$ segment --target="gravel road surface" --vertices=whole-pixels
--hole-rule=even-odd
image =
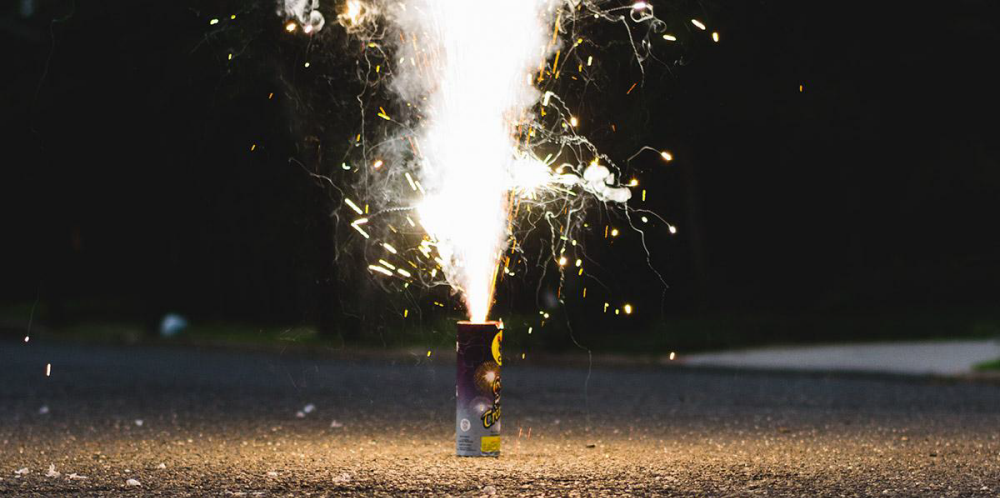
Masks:
[[[454,458],[454,366],[425,355],[377,355],[360,361],[344,353],[313,355],[187,349],[50,344],[33,342],[0,342],[0,495],[23,496],[446,496],[1000,496],[1000,384],[911,377],[769,373],[670,367],[557,367],[510,360],[504,367],[503,456],[497,459]]]

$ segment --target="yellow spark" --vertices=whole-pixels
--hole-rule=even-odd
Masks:
[[[228,60],[232,60],[233,58],[233,54],[231,53],[229,54],[228,55]]]
[[[677,38],[673,35],[668,34],[664,34],[663,37],[664,40],[670,41],[672,42],[677,40]]]
[[[641,199],[644,203],[646,199],[646,190],[644,189],[643,188],[642,193]]]
[[[209,21],[210,26],[211,25],[215,25],[219,23],[219,19],[215,18],[214,18]]]
[[[384,164],[383,160],[379,159],[374,162],[373,167],[374,169],[378,169]]]
[[[582,295],[582,298],[586,298],[587,290],[587,289],[588,288],[584,287]]]
[[[398,267],[397,272],[398,273],[403,276],[408,278],[412,276],[410,272],[404,269]]]
[[[607,302],[605,302],[604,305],[604,312],[606,313],[609,307],[609,303]]]
[[[346,204],[359,215],[362,215],[363,213],[360,207],[356,204],[350,199],[345,197],[344,200],[345,204]],[[357,221],[354,223],[358,223]]]
[[[295,32],[298,26],[295,22],[288,22],[285,26],[285,30],[290,33],[291,33]]]
[[[691,23],[695,26],[702,30],[706,30],[707,29],[705,24],[704,24],[700,21],[696,19],[691,19]]]
[[[430,357],[432,353],[431,352],[429,349],[426,354],[427,357]]]
[[[632,313],[633,309],[632,305],[630,304],[625,304],[623,308],[625,313],[627,315]]]
[[[620,315],[620,311],[622,311],[618,308],[616,308],[615,311],[615,315]]]
[[[669,355],[669,360],[674,361],[676,357],[676,353],[672,351]]]
[[[618,229],[616,228],[611,230],[611,236],[613,237],[617,237],[619,233]]]
[[[638,185],[638,180],[634,178],[630,180],[629,186],[630,186],[634,187]]]
[[[677,233],[677,229],[674,225],[670,225],[669,224],[668,229],[671,234],[675,234]]]
[[[234,14],[230,16],[231,21],[232,20],[235,20],[236,19],[236,15]]]
[[[719,34],[718,32],[713,32],[712,34],[712,38],[714,42],[718,43],[720,39]]]
[[[570,126],[572,127],[576,127],[578,124],[578,120],[576,117],[572,116],[571,115],[570,122]]]
[[[660,154],[664,161],[669,162],[673,160],[673,157],[671,153],[667,151],[661,151],[661,153]]]
[[[271,100],[273,98],[274,94],[273,92],[270,92],[268,96],[268,100]]]
[[[392,272],[383,267],[375,265],[369,265],[368,269],[372,271],[375,271],[384,274],[388,276],[393,276]]]
[[[379,263],[391,270],[396,270],[396,267],[390,263],[382,259],[379,259]]]
[[[799,91],[801,94],[804,90],[804,85],[800,84],[799,87]]]
[[[250,150],[251,152],[255,150],[256,146],[256,144],[252,144]]]
[[[384,248],[388,251],[393,254],[397,254],[398,252],[394,247],[387,243],[383,243]]]
[[[408,309],[404,309],[404,315],[403,313],[404,318],[407,318],[408,316]]]
[[[382,118],[388,121],[391,121],[391,118],[390,118],[382,107],[379,107],[380,111],[377,115]]]
[[[525,353],[522,353],[521,358],[522,360],[525,359]]]

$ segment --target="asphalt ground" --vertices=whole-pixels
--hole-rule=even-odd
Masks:
[[[345,352],[313,355],[186,349],[49,344],[0,341],[0,495],[25,496],[482,496],[1000,496],[1000,384],[924,377],[738,371],[656,366],[546,366],[530,359],[504,365],[503,455],[499,458],[459,458],[454,455],[454,366],[438,355],[368,355],[362,361]]]

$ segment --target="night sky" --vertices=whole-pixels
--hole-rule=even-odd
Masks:
[[[652,263],[667,286],[647,267],[637,234],[608,245],[597,230],[586,243],[601,285],[568,281],[567,296],[589,284],[595,303],[572,302],[567,309],[599,312],[601,301],[636,303],[634,322],[577,322],[576,327],[654,328],[673,317],[757,313],[825,316],[849,313],[965,312],[994,313],[1000,306],[1000,244],[995,219],[1000,210],[1000,156],[996,60],[1000,39],[1000,13],[994,3],[983,0],[922,4],[898,2],[652,2],[681,35],[676,47],[663,43],[640,86],[626,94],[642,75],[628,53],[612,43],[600,61],[604,73],[601,88],[579,95],[583,132],[621,163],[644,144],[675,153],[669,165],[649,153],[626,165],[649,191],[649,206],[679,228],[674,236],[660,223],[646,232]],[[4,255],[0,261],[0,298],[4,303],[47,302],[54,322],[125,317],[152,323],[166,311],[179,311],[197,319],[279,324],[344,323],[338,316],[381,317],[392,305],[349,254],[333,261],[351,229],[329,215],[340,203],[338,195],[306,173],[336,169],[357,126],[352,45],[334,22],[314,39],[286,36],[270,2],[38,2],[26,17],[20,2],[0,8],[3,166],[0,187]],[[528,316],[545,307],[554,282],[512,281],[501,284],[498,310]],[[722,35],[718,44],[681,19],[700,18]],[[601,226],[618,215],[595,209],[587,222]],[[433,298],[416,296],[425,308]]]

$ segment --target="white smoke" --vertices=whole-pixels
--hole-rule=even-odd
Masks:
[[[287,19],[292,19],[296,20],[306,33],[312,33],[320,31],[325,26],[325,18],[319,10],[319,0],[283,0],[282,8],[277,14],[283,16]]]

